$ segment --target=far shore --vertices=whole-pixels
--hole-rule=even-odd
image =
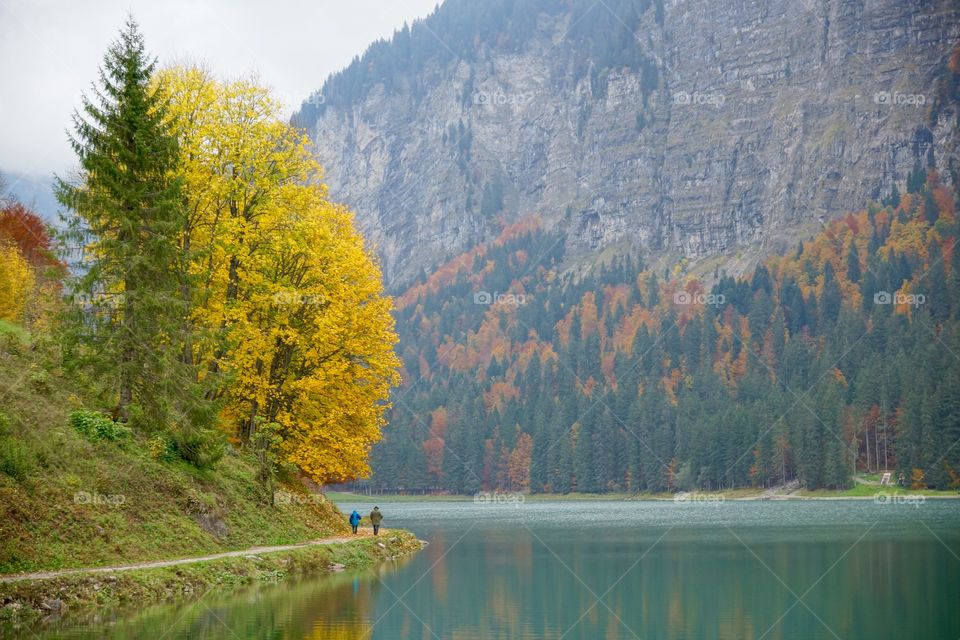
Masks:
[[[926,499],[960,499],[960,490],[906,490],[898,487],[878,486],[859,484],[848,490],[797,490],[781,494],[774,493],[761,489],[739,489],[720,491],[697,491],[670,493],[602,493],[533,494],[518,492],[482,492],[475,495],[464,495],[441,493],[385,493],[381,494],[338,491],[326,491],[325,495],[334,502],[381,503],[415,502],[420,501],[451,502],[504,503],[514,502],[615,501],[686,502],[716,500],[733,501],[825,501],[850,500],[883,502],[888,501]]]

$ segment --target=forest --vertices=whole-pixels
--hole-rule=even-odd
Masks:
[[[568,268],[564,236],[530,217],[504,226],[499,238],[457,257],[395,298],[404,384],[394,391],[385,438],[372,452],[373,477],[353,487],[385,491],[470,493],[492,489],[538,492],[655,492],[776,486],[797,479],[806,488],[850,487],[853,474],[892,470],[913,488],[955,488],[960,482],[960,304],[960,255],[953,193],[941,185],[936,171],[917,165],[908,182],[908,191],[823,224],[821,232],[737,278],[718,271],[695,278],[681,265],[663,274],[646,267],[641,256],[625,254],[578,273]]]

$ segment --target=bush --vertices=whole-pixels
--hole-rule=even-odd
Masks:
[[[31,467],[31,463],[29,451],[22,442],[11,437],[5,436],[0,436],[0,472],[5,474],[20,481],[25,480]]]
[[[175,444],[168,435],[158,434],[151,438],[148,442],[148,448],[151,458],[158,461],[165,462],[172,462],[178,459],[179,455]]]
[[[178,431],[174,433],[174,444],[179,455],[188,462],[201,469],[209,469],[214,467],[224,455],[224,437],[222,432],[205,429],[192,429],[184,431]]]
[[[116,422],[99,412],[87,410],[78,410],[70,413],[69,420],[72,427],[85,438],[92,441],[99,440],[117,441],[130,437],[131,431],[128,427]]]
[[[43,393],[50,391],[51,376],[46,370],[38,370],[30,373],[28,377],[29,383],[36,392]]]

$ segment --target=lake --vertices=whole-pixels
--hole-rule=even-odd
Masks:
[[[410,529],[431,544],[419,554],[369,570],[255,588],[225,597],[212,592],[192,603],[147,607],[134,617],[114,620],[106,615],[96,625],[48,630],[48,637],[87,638],[170,638],[457,639],[583,638],[588,639],[866,639],[960,638],[960,500],[877,504],[872,501],[705,501],[533,501],[484,504],[436,501],[383,503],[384,526]],[[341,510],[368,513],[373,503],[341,503]]]

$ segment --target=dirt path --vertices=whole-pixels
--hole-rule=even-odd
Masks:
[[[354,536],[330,538],[289,545],[253,547],[247,549],[194,557],[171,560],[154,561],[114,566],[55,570],[30,573],[0,575],[0,583],[53,578],[68,575],[87,573],[108,573],[133,570],[166,567],[202,562],[226,558],[246,556],[292,550],[311,546],[335,544],[370,537],[362,535]]]

